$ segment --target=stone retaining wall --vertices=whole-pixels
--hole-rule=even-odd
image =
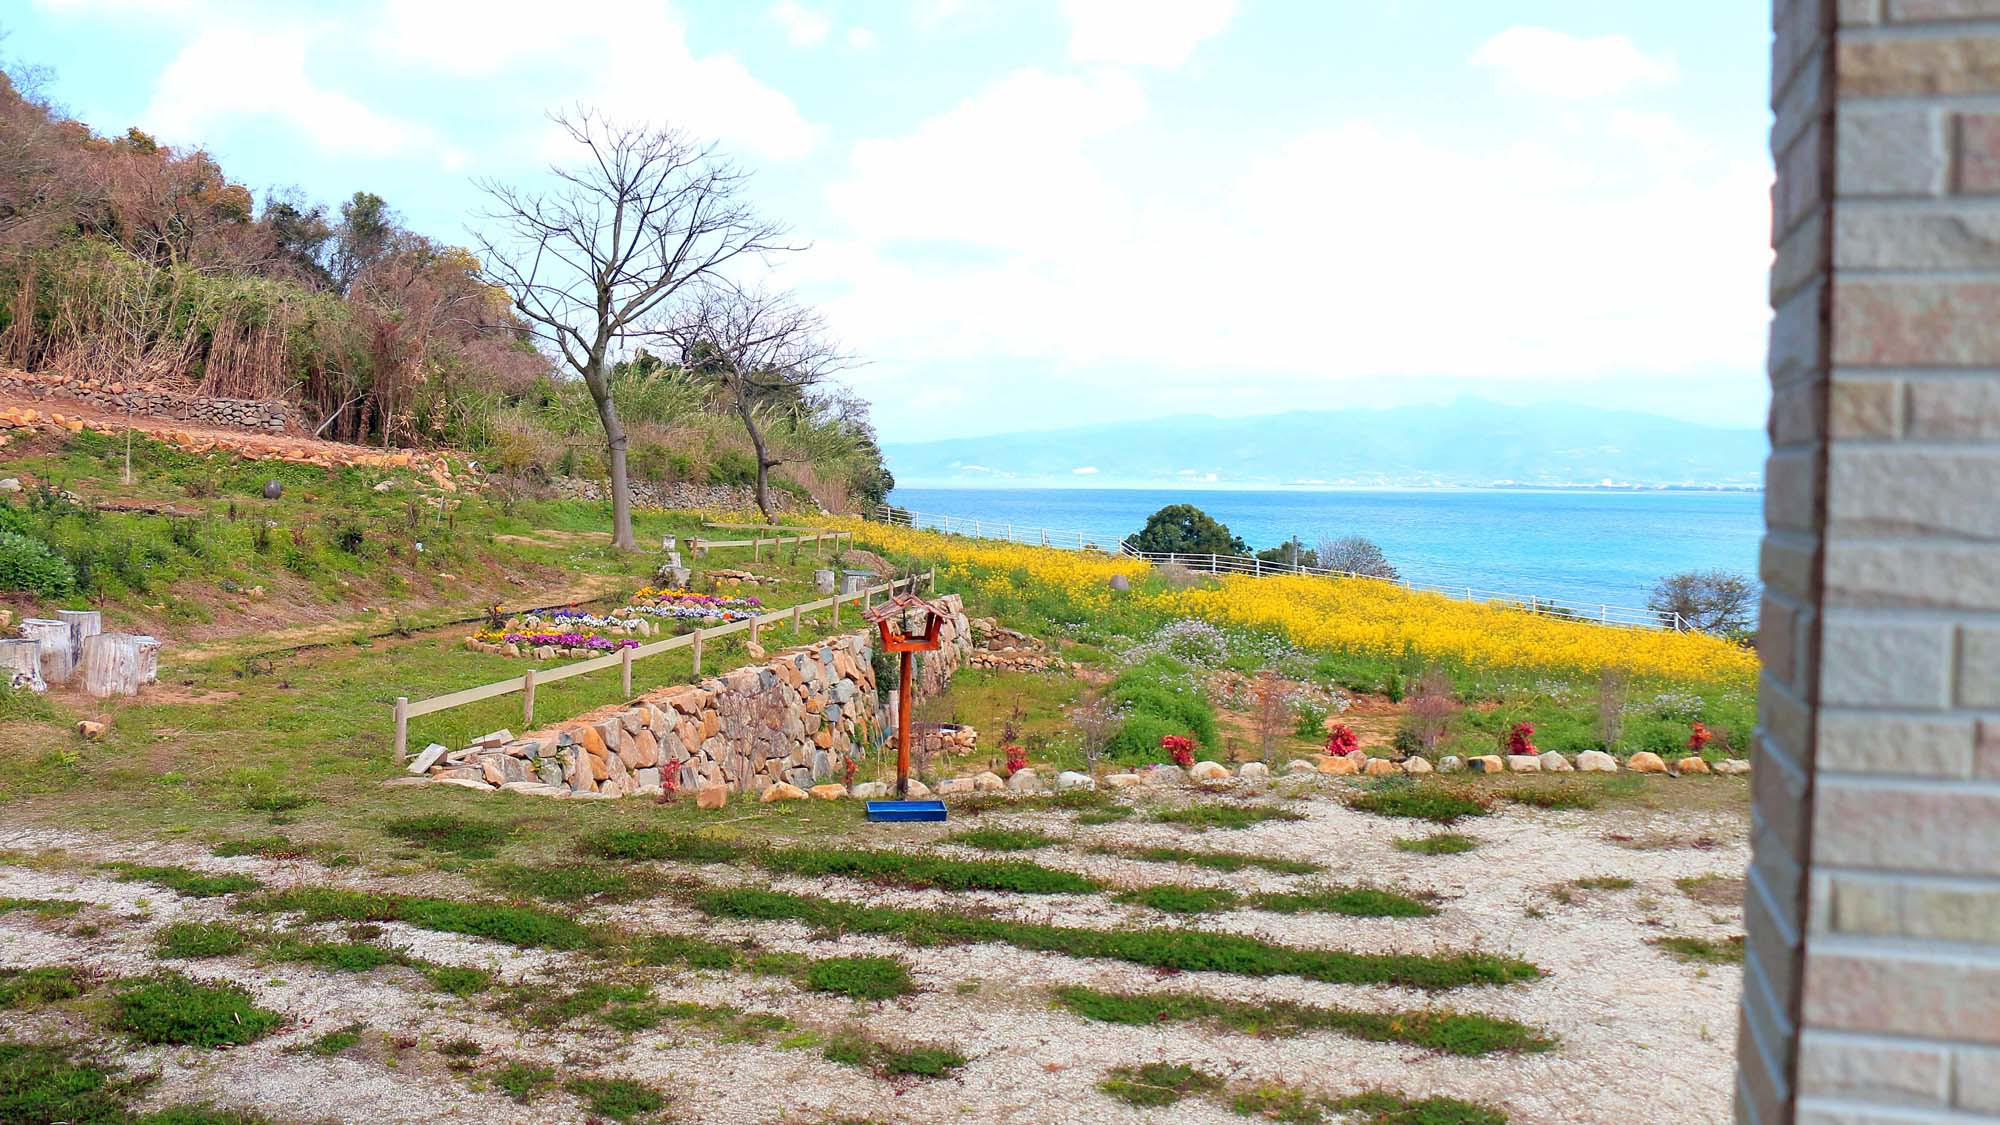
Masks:
[[[164,418],[201,424],[283,432],[293,420],[292,408],[282,401],[218,398],[126,384],[115,380],[83,380],[51,373],[0,370],[0,390],[23,394],[38,400],[51,398],[64,399],[149,418]]]
[[[667,779],[683,793],[719,786],[734,792],[753,792],[781,782],[804,786],[839,775],[843,756],[859,756],[875,745],[877,732],[889,730],[890,710],[878,701],[871,630],[832,638],[695,684],[663,688],[622,706],[517,739],[498,737],[450,754],[435,747],[415,760],[413,772],[428,771],[434,779],[477,788],[506,788],[552,796],[658,795]],[[956,594],[940,599],[953,609],[943,628],[945,646],[936,653],[920,654],[916,683],[922,695],[940,691],[970,652],[969,627]]]
[[[755,507],[755,490],[747,487],[630,481],[634,505],[678,510],[733,511],[747,510]],[[549,485],[560,498],[596,501],[606,499],[608,482],[571,477],[556,477]],[[819,514],[818,506],[800,503],[791,493],[774,488],[769,495],[773,512]]]

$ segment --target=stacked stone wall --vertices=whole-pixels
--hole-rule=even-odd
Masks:
[[[871,631],[843,635],[693,684],[660,689],[631,702],[519,738],[493,738],[483,744],[417,761],[434,779],[479,788],[504,788],[545,795],[613,797],[658,795],[667,781],[684,793],[720,785],[731,792],[754,792],[778,783],[805,786],[839,776],[846,756],[861,760],[891,727],[892,711],[880,698],[873,663],[875,636]],[[942,691],[970,652],[969,627],[956,594],[940,599],[952,610],[943,627],[944,648],[923,657],[915,682],[920,695]]]
[[[33,373],[17,370],[0,370],[0,390],[39,400],[61,399],[141,417],[167,419],[209,425],[283,433],[295,421],[293,407],[280,400],[255,400],[212,397],[153,387],[129,385],[121,381],[82,379],[50,373]]]
[[[635,506],[680,510],[713,511],[741,511],[756,507],[754,489],[740,486],[705,485],[679,482],[633,481],[629,483]],[[557,477],[551,483],[551,489],[560,498],[600,501],[608,496],[607,482],[571,477]],[[772,489],[769,497],[773,512],[817,514],[820,510],[817,506],[803,503],[788,491]]]

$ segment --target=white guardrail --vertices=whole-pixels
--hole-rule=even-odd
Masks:
[[[1406,589],[1431,592],[1468,602],[1508,604],[1539,613],[1613,626],[1685,631],[1688,627],[1678,614],[1662,615],[1648,609],[1599,603],[1575,604],[1518,592],[1493,590],[1467,585],[1423,583],[1321,568],[1268,562],[1251,556],[1139,552],[1120,537],[1072,529],[1051,529],[1002,520],[942,515],[884,504],[878,507],[875,518],[881,522],[944,533],[1055,548],[1124,555],[1159,565],[1177,565],[1196,572],[1261,577],[1305,575],[1390,582]]]

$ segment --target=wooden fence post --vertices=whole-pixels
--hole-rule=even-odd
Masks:
[[[749,643],[756,646],[759,642],[759,636],[761,619],[757,617],[750,618],[749,633]]]
[[[632,690],[633,648],[628,646],[621,649],[621,664],[622,692],[629,700]]]
[[[408,756],[407,751],[408,701],[407,697],[397,697],[394,704],[394,738],[398,767],[406,767]]]
[[[792,623],[795,635],[799,634],[802,630],[801,611],[797,604],[792,609]]]
[[[532,729],[535,703],[536,681],[536,670],[531,666],[525,672],[523,676],[523,730]]]
[[[753,549],[753,561],[761,561],[761,549],[762,541],[760,537],[753,535],[753,539],[752,543]]]
[[[837,630],[839,626],[841,596],[837,594],[832,598],[831,613],[831,620],[832,628]]]
[[[701,672],[703,641],[703,632],[699,627],[693,631],[692,652],[693,674],[698,677]]]

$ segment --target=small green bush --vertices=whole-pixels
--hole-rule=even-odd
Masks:
[[[1475,1014],[1433,1009],[1385,1013],[1313,1006],[1290,1001],[1261,1002],[1224,1000],[1193,993],[1157,992],[1119,993],[1078,986],[1058,989],[1056,1003],[1086,1019],[1136,1026],[1150,1026],[1170,1022],[1196,1023],[1217,1030],[1256,1036],[1295,1036],[1326,1030],[1370,1041],[1402,1043],[1449,1055],[1476,1056],[1500,1052],[1540,1052],[1552,1049],[1557,1041],[1522,1023]]]
[[[1154,812],[1151,818],[1154,822],[1174,824],[1200,831],[1223,829],[1240,830],[1269,820],[1296,821],[1306,819],[1302,814],[1272,807],[1258,805],[1205,802],[1179,808],[1162,809]]]
[[[449,814],[432,814],[394,820],[384,825],[384,832],[416,846],[455,853],[470,858],[483,858],[492,856],[496,847],[507,839],[510,833],[506,826],[490,822],[471,820]]]
[[[814,878],[838,876],[918,887],[934,887],[949,890],[991,890],[1030,894],[1084,893],[1096,890],[1096,883],[1078,874],[1021,860],[1003,859],[967,860],[894,851],[817,846],[774,850],[760,855],[757,860],[772,871]]]
[[[927,1078],[945,1077],[967,1062],[966,1056],[951,1048],[934,1046],[900,1046],[873,1040],[857,1029],[846,1029],[830,1037],[823,1048],[823,1057],[838,1064],[867,1068],[885,1077],[903,1076]]]
[[[657,1112],[666,1106],[666,1098],[657,1091],[634,1080],[618,1078],[593,1078],[579,1077],[570,1079],[565,1085],[566,1090],[584,1100],[590,1112],[621,1122],[629,1121],[643,1115]]]
[[[30,1123],[68,1122],[77,1125],[123,1125],[130,1120],[124,1103],[135,1091],[113,1071],[67,1047],[0,1040],[0,1121]]]
[[[1143,906],[1164,912],[1188,914],[1207,913],[1231,909],[1238,904],[1238,896],[1232,891],[1225,889],[1164,885],[1157,885],[1140,889],[1123,891],[1114,896],[1119,902]]]
[[[1135,1107],[1160,1107],[1174,1104],[1191,1095],[1216,1092],[1223,1088],[1223,1080],[1184,1064],[1150,1063],[1142,1065],[1114,1067],[1098,1087],[1101,1092]]]
[[[137,881],[149,883],[188,897],[213,897],[262,889],[262,883],[253,877],[240,874],[210,875],[184,867],[121,864],[113,867],[120,872],[120,881]]]
[[[745,849],[737,844],[705,835],[654,828],[613,828],[599,831],[584,838],[580,846],[587,853],[610,859],[633,861],[668,861],[698,864],[730,862],[740,857]]]
[[[406,959],[402,953],[364,942],[302,941],[285,940],[274,943],[268,951],[275,960],[301,963],[336,972],[366,972],[386,965],[403,963]]]
[[[491,985],[492,979],[491,973],[481,969],[432,964],[418,966],[421,972],[438,991],[461,997],[470,996],[484,991]]]
[[[1059,839],[1034,830],[993,827],[980,827],[957,833],[947,838],[947,842],[988,850],[1001,851],[1020,851],[1037,849],[1060,843]]]
[[[1458,833],[1442,832],[1419,838],[1397,838],[1393,845],[1400,850],[1427,855],[1461,854],[1473,850],[1478,842],[1472,837]]]
[[[1448,1097],[1433,1097],[1414,1100],[1397,1093],[1382,1091],[1369,1091],[1331,1102],[1332,1109],[1348,1115],[1348,1120],[1359,1125],[1506,1125],[1507,1119],[1504,1113],[1487,1106]]]
[[[815,991],[832,992],[863,1000],[880,1000],[913,993],[916,989],[907,967],[898,959],[886,956],[863,955],[829,958],[813,962],[806,970],[805,984]]]
[[[231,955],[244,949],[249,937],[240,929],[223,923],[189,922],[169,925],[159,932],[155,956],[166,959],[195,959]]]
[[[270,1032],[282,1024],[282,1015],[255,1006],[248,991],[233,985],[205,985],[177,973],[167,972],[150,977],[126,982],[116,991],[114,1027],[140,1041],[155,1044],[208,1047],[246,1044]]]
[[[323,1056],[336,1055],[354,1046],[360,1042],[366,1027],[361,1022],[353,1022],[317,1037],[304,1045],[301,1049],[308,1053]]]
[[[23,591],[47,598],[64,598],[76,590],[77,576],[75,567],[43,541],[11,530],[0,530],[0,589]]]
[[[649,892],[659,885],[658,880],[610,865],[572,861],[561,863],[533,865],[503,864],[481,867],[476,878],[483,884],[501,892],[518,893],[553,902],[576,903],[591,900],[614,902],[628,900]]]
[[[1744,953],[1744,937],[1739,935],[1720,940],[1689,936],[1671,936],[1649,939],[1649,943],[1658,947],[1679,960],[1704,964],[1741,964]]]
[[[1140,861],[1166,863],[1184,863],[1209,869],[1233,872],[1258,867],[1282,874],[1309,874],[1323,870],[1322,866],[1312,862],[1231,852],[1195,850],[1168,846],[1142,846],[1138,847],[1094,847],[1089,850],[1094,854],[1117,855]]]
[[[1347,799],[1350,807],[1379,815],[1427,820],[1442,824],[1451,824],[1462,818],[1488,815],[1492,798],[1474,791],[1464,791],[1437,783],[1390,784],[1356,793]]]
[[[84,990],[83,978],[78,970],[63,966],[43,966],[34,968],[0,970],[0,1009],[29,1009],[81,996]]]
[[[493,1070],[488,1077],[494,1086],[519,1103],[525,1104],[555,1085],[555,1072],[552,1068],[518,1061],[510,1061]]]

